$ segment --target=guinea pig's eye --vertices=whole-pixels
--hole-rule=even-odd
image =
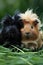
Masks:
[[[35,27],[38,23],[39,23],[36,19],[33,23]]]

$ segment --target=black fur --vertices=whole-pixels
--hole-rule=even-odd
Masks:
[[[11,45],[15,45],[20,47],[21,45],[21,34],[20,30],[23,26],[22,20],[20,20],[20,18],[17,13],[16,15],[15,13],[14,18],[9,15],[5,16],[2,20],[1,22],[2,28],[0,30],[0,45],[2,45],[6,47],[10,48]],[[8,42],[7,44],[5,43]]]
[[[2,18],[1,25],[4,27],[11,25],[14,25],[14,22],[11,16],[11,15],[8,14]]]
[[[23,27],[23,25],[22,18],[21,20],[19,15],[20,13],[18,10],[16,13],[15,11],[15,15],[11,18],[13,18],[15,22],[15,24],[19,30]]]

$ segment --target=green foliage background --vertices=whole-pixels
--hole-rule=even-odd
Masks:
[[[38,16],[39,16],[42,21],[43,21],[43,0],[0,0],[0,19],[7,13],[11,14],[12,16],[14,14],[15,10],[19,10],[18,9],[22,12],[26,11],[28,8],[31,9],[35,10],[33,11],[36,12]]]
[[[43,65],[43,50],[41,50],[37,52],[25,52],[21,50],[22,51],[18,53],[16,52],[11,52],[11,50],[3,47],[1,45],[0,48],[0,65]],[[43,0],[0,0],[0,21],[4,15],[8,13],[11,15],[14,15],[15,10],[19,10],[18,9],[22,12],[25,12],[29,7],[29,9],[33,9],[33,11],[37,13],[37,14],[43,23]]]

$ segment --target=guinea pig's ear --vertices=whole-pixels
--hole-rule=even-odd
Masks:
[[[23,25],[22,18],[21,20],[19,15],[20,13],[18,10],[15,14],[14,19],[16,24],[19,29],[20,29],[24,26]]]
[[[18,14],[21,12],[18,10],[17,9],[14,13],[13,17],[12,18],[12,19],[17,21],[19,18]]]
[[[2,18],[1,24],[4,26],[7,26],[12,25],[13,21],[11,16],[8,14],[6,15]]]

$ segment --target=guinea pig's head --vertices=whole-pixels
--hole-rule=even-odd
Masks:
[[[23,39],[30,40],[28,41],[33,40],[31,41],[38,39],[39,35],[39,31],[41,23],[37,15],[38,14],[33,13],[33,11],[32,10],[28,10],[24,13],[21,13],[19,14],[20,18],[21,21],[22,19],[23,27],[22,29],[21,27],[21,31]]]

